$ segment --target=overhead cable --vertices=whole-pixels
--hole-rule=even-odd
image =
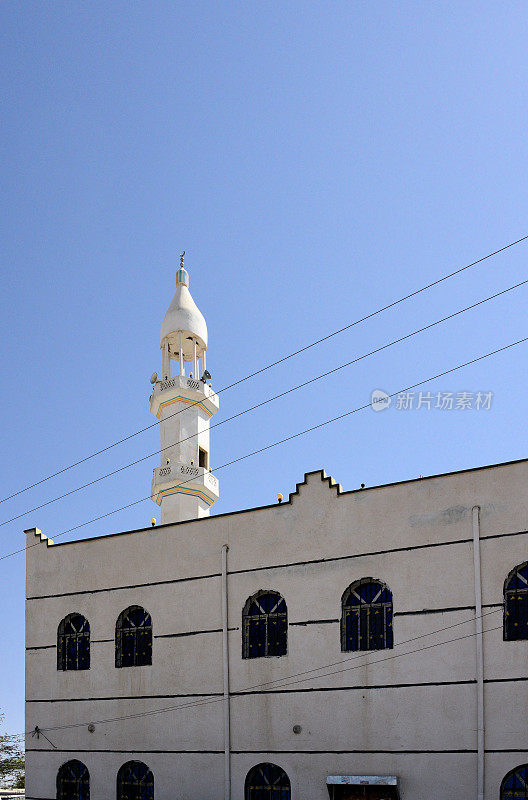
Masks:
[[[434,281],[342,327],[272,362],[218,390],[217,395],[234,387],[330,339],[396,306],[493,257],[527,240],[528,234],[462,267],[457,269]],[[125,442],[158,425],[160,421],[156,421],[66,466],[0,499],[0,504],[13,498],[53,478],[58,476],[83,463]],[[175,416],[185,410],[185,408],[177,411],[169,416]],[[192,407],[192,402],[187,408]]]
[[[248,413],[310,385],[337,372],[417,335],[501,296],[522,286],[528,284],[528,279],[518,283],[418,329],[370,351],[327,371],[256,404],[210,426],[210,431],[243,416]],[[198,436],[197,432],[141,457],[53,498],[1,522],[0,527],[10,523],[100,482],[161,453]]]
[[[280,691],[283,687],[353,670],[392,660],[425,651],[445,644],[449,644],[476,636],[476,631],[452,639],[434,643],[409,651],[401,653],[394,653],[386,657],[369,661],[365,663],[349,666],[349,662],[369,656],[376,651],[363,651],[333,664],[324,665],[306,672],[302,672],[245,688],[230,693],[231,698],[243,696],[263,687],[273,684],[280,684],[275,691]],[[39,730],[54,731],[85,727],[89,724],[103,724],[157,715],[187,708],[196,707],[215,702],[223,702],[223,696],[210,696],[186,703],[122,716],[65,725],[45,727],[39,726]],[[406,644],[482,618],[503,609],[495,609],[478,617],[474,617],[452,625],[432,631],[402,642],[398,646]],[[324,673],[306,678],[307,672],[319,671],[336,665],[345,665],[342,669]],[[502,629],[502,625],[484,630],[483,634]],[[30,735],[34,731],[25,731],[26,735]]]
[[[305,435],[335,422],[340,421],[362,410],[371,407],[371,403],[367,403],[298,432],[257,449],[224,463],[215,469],[216,472],[280,445]],[[528,336],[477,357],[430,377],[386,395],[391,398],[451,373],[517,346],[528,341]],[[54,535],[55,539],[119,512],[151,499],[149,495],[93,518]],[[38,542],[4,555],[0,557],[0,561],[14,556],[25,551],[31,547],[38,546]],[[185,485],[193,480],[193,478],[176,484],[175,489]]]

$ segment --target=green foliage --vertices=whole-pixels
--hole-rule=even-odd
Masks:
[[[21,773],[19,773],[12,788],[19,789],[24,789],[25,787],[25,775],[22,771]]]
[[[0,733],[0,785],[9,788],[24,788],[24,771],[25,767],[24,756],[22,749],[22,738],[16,735],[12,735],[5,733]],[[0,714],[0,724],[5,716]]]

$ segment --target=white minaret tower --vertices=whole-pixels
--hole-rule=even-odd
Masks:
[[[170,523],[209,515],[209,509],[219,497],[218,480],[209,469],[210,451],[209,420],[219,409],[219,400],[208,382],[210,375],[206,368],[207,326],[189,291],[189,276],[183,265],[182,253],[180,267],[176,275],[176,292],[164,318],[161,330],[161,351],[162,373],[161,381],[155,373],[152,377],[153,392],[150,398],[150,410],[160,421],[161,447],[161,466],[154,469],[151,490],[152,499],[161,507],[161,523]],[[171,375],[171,362],[175,362],[175,376]],[[186,376],[186,364],[190,369]]]

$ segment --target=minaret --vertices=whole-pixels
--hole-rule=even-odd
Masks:
[[[219,401],[210,384],[210,375],[206,368],[207,326],[189,291],[189,276],[183,265],[184,252],[176,278],[176,291],[161,326],[161,357],[162,369],[161,380],[155,373],[152,377],[153,392],[150,398],[150,410],[160,421],[161,451],[161,466],[154,469],[151,490],[152,499],[161,507],[161,523],[170,523],[209,515],[209,509],[219,497],[218,481],[209,468],[210,455],[209,420],[218,411]],[[173,363],[175,375],[170,374]],[[188,375],[185,366],[189,364]]]

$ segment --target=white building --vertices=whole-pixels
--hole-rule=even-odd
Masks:
[[[221,800],[344,800],[348,798],[423,800],[517,800],[528,797],[528,460],[520,461],[347,492],[321,471],[308,473],[284,503],[206,517],[218,494],[218,483],[209,470],[209,419],[218,409],[218,399],[206,381],[206,323],[189,295],[187,273],[178,271],[177,292],[162,325],[162,379],[153,376],[152,412],[161,420],[161,466],[154,471],[151,496],[161,505],[163,525],[56,545],[37,529],[27,531],[26,691],[27,767],[27,800]]]

